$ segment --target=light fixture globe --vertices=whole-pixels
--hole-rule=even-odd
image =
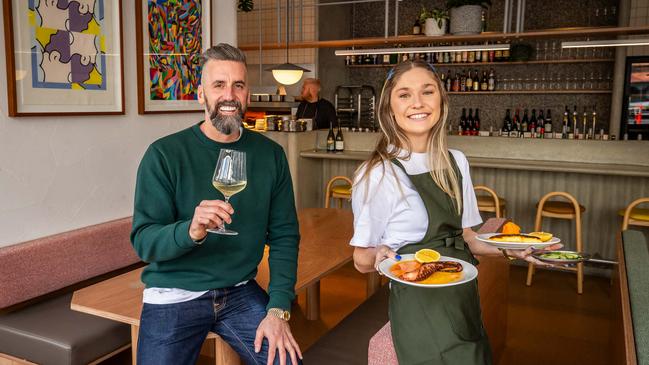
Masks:
[[[304,72],[309,72],[309,70],[293,64],[289,63],[283,63],[285,64],[278,65],[268,69],[268,71],[272,71],[273,76],[275,80],[279,83],[283,85],[292,85],[300,81],[302,77]]]

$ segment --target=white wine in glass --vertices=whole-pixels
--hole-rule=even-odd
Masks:
[[[245,152],[228,149],[221,149],[219,157],[212,181],[213,186],[222,193],[227,204],[232,196],[244,190],[247,184],[246,167],[246,156]],[[207,229],[208,232],[226,235],[236,235],[239,233],[225,228],[224,222],[219,229]]]

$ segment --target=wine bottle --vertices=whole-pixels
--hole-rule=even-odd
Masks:
[[[536,138],[536,124],[537,118],[536,113],[536,109],[532,109],[532,111],[529,122],[528,123],[528,131],[531,132],[532,135],[531,136],[532,138]]]
[[[480,109],[476,108],[474,119],[473,127],[473,135],[479,135],[480,129],[480,123],[479,110]]]
[[[545,118],[545,122],[544,127],[546,136],[544,137],[549,138],[553,138],[552,123],[551,113],[550,109],[547,109],[547,112]]]
[[[338,128],[335,138],[335,151],[338,152],[342,152],[344,149],[344,141],[342,131],[339,123]]]
[[[495,74],[493,69],[490,69],[488,81],[488,91],[494,91],[496,87],[496,81]]]
[[[568,132],[568,139],[574,139],[575,130],[578,128],[578,116],[577,107],[575,104],[574,107],[572,115],[572,125],[569,125]]]
[[[510,109],[507,109],[503,124],[501,131],[501,135],[504,136],[509,136],[509,133],[512,129],[512,121],[510,115]]]
[[[327,138],[327,142],[326,146],[327,152],[334,152],[335,150],[335,136],[333,130],[333,123],[330,122],[330,126]]]
[[[569,120],[569,115],[568,106],[565,106],[565,109],[563,114],[562,127],[562,134],[561,138],[563,139],[567,139],[568,138],[568,134],[569,124],[568,126]]]
[[[521,128],[521,133],[525,133],[528,132],[529,125],[528,110],[526,109],[524,109],[523,118],[522,120],[520,130]]]
[[[459,123],[458,131],[458,135],[464,135],[466,128],[466,108],[463,108]]]
[[[537,119],[536,126],[537,124],[537,138],[545,138],[545,120],[544,116],[543,111],[542,109],[539,109],[539,115]]]
[[[469,108],[469,114],[467,119],[465,135],[473,135],[474,123],[473,113],[473,109],[471,108]]]

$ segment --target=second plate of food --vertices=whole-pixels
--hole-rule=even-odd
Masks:
[[[393,259],[386,259],[379,264],[379,271],[392,280],[409,285],[428,288],[444,287],[463,284],[475,279],[478,273],[477,268],[472,264],[460,259],[443,256],[437,261],[429,264],[419,264],[414,258],[415,254],[403,254],[401,260],[397,261]],[[425,276],[429,272],[433,272],[423,280],[414,281],[405,279],[410,276]],[[404,276],[406,271],[412,274]],[[429,266],[422,268],[425,265]]]
[[[532,252],[532,256],[541,261],[554,264],[575,264],[581,262],[586,261],[590,258],[589,254],[573,251],[551,251],[540,250]]]
[[[524,234],[513,234],[491,233],[486,233],[484,234],[478,234],[476,238],[479,240],[498,248],[519,250],[523,250],[529,247],[540,249],[561,242],[561,240],[557,237],[553,237],[549,240],[543,241],[537,237]]]

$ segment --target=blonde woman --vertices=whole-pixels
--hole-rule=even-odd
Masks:
[[[400,259],[399,254],[409,254],[423,248],[435,249],[443,255],[457,258],[476,264],[473,254],[486,255],[505,255],[541,264],[530,256],[531,250],[502,252],[475,239],[476,233],[470,228],[482,222],[478,211],[466,157],[460,151],[448,149],[446,139],[448,108],[448,97],[437,75],[427,63],[418,60],[401,63],[390,71],[384,84],[378,108],[378,113],[382,136],[373,154],[357,171],[352,197],[352,206],[354,213],[354,235],[350,244],[355,246],[354,261],[356,268],[363,273],[374,271],[380,262],[389,257]],[[391,282],[389,313],[394,344],[400,364],[492,364],[491,351],[482,323],[476,280],[464,284],[434,289],[422,288]]]

